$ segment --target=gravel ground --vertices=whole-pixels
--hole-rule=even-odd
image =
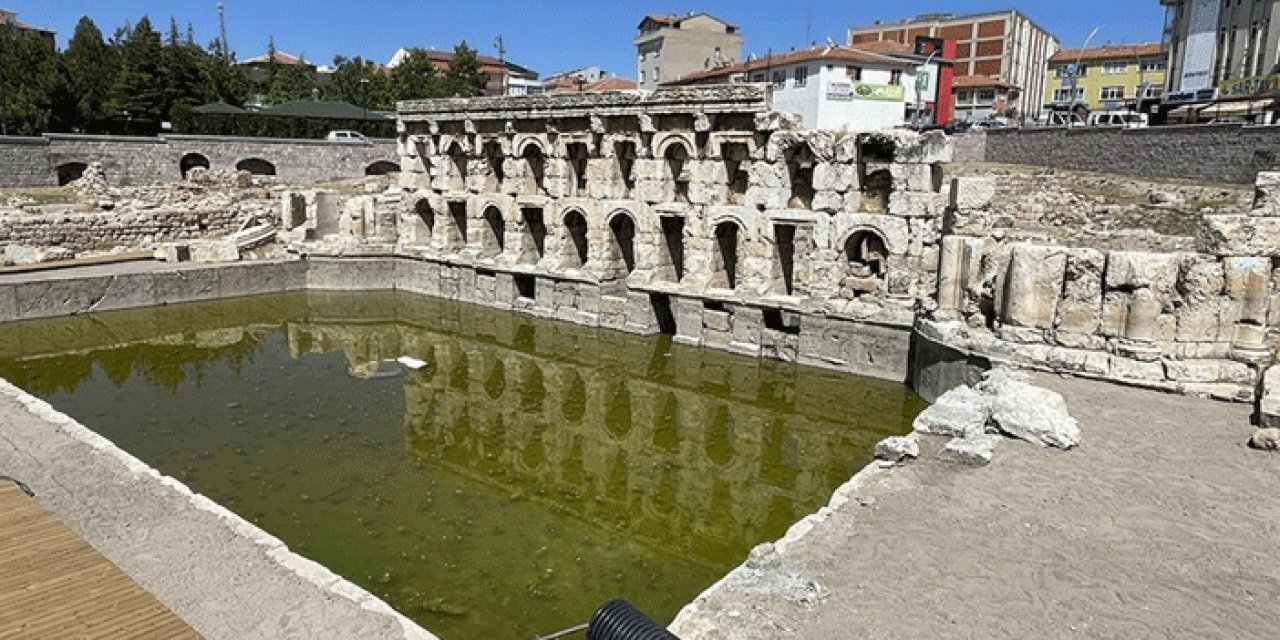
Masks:
[[[1010,441],[1002,442],[990,467],[970,469],[944,463],[929,455],[909,466],[870,474],[848,502],[801,540],[762,563],[775,586],[811,581],[823,598],[814,605],[789,591],[731,578],[690,607],[673,626],[684,640],[808,638],[1274,638],[1280,634],[1280,455],[1247,450],[1249,407],[1053,376],[1040,376],[1037,383],[1061,392],[1083,428],[1083,446],[1065,453]]]

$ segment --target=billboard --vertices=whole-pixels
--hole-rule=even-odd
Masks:
[[[1197,91],[1212,87],[1214,61],[1216,49],[1216,38],[1220,7],[1222,3],[1217,0],[1192,0],[1189,10],[1187,35],[1179,87],[1180,91]]]
[[[898,85],[891,85],[869,84],[858,82],[833,82],[827,87],[827,100],[838,101],[867,100],[888,101],[905,101],[906,94],[905,87]]]

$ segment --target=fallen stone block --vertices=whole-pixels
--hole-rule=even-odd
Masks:
[[[1251,438],[1249,442],[1249,446],[1254,449],[1268,451],[1280,451],[1280,429],[1274,428],[1258,429]]]
[[[1267,370],[1264,375],[1261,392],[1259,396],[1257,412],[1259,426],[1265,428],[1280,428],[1280,367],[1273,366]]]
[[[878,459],[887,460],[893,462],[900,462],[909,458],[918,458],[920,453],[918,441],[910,437],[891,437],[883,439],[875,446],[875,454]]]
[[[954,438],[945,445],[941,455],[943,459],[953,462],[976,466],[983,466],[989,463],[993,457],[995,448],[1000,438],[996,435],[986,434],[981,434],[963,438]]]
[[[913,430],[922,433],[963,438],[985,433],[987,423],[991,416],[991,399],[986,395],[968,386],[960,386],[942,395],[937,402],[926,409],[914,420]]]
[[[1078,422],[1069,415],[1063,397],[1055,392],[1032,385],[1022,373],[1008,369],[996,369],[987,374],[985,380],[977,385],[979,390],[991,396],[991,416],[993,425],[1006,435],[1045,446],[1051,446],[1068,449],[1078,445],[1081,437]]]

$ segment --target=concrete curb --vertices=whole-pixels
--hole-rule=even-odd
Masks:
[[[291,551],[283,542],[208,498],[193,491],[177,479],[164,475],[42,400],[31,395],[4,379],[0,379],[0,395],[16,401],[28,412],[88,448],[123,466],[133,478],[150,483],[182,498],[196,510],[214,515],[237,536],[246,539],[263,548],[281,570],[293,574],[331,596],[351,601],[367,612],[390,618],[398,623],[406,640],[440,640],[435,636],[392,608],[379,598],[321,565]]]

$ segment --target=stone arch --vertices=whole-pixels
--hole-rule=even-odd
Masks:
[[[180,175],[185,178],[192,169],[196,168],[211,169],[211,164],[208,158],[204,155],[193,151],[182,156],[179,163]]]
[[[497,139],[491,139],[484,143],[482,147],[482,154],[489,168],[496,186],[500,188],[502,183],[505,179],[505,169],[504,165],[506,154],[501,141]]]
[[[541,140],[534,136],[530,135],[526,135],[518,138],[513,146],[516,155],[523,157],[532,145],[543,157],[548,156],[548,151],[547,147]]]
[[[655,145],[654,149],[656,157],[663,158],[667,157],[668,152],[675,146],[683,147],[684,154],[688,158],[693,158],[696,145],[691,135],[682,133],[669,133],[662,137]]]
[[[845,265],[845,276],[841,282],[841,289],[848,295],[856,296],[880,291],[885,280],[889,255],[888,245],[883,235],[871,228],[861,227],[850,232],[842,244],[841,255]]]
[[[530,194],[545,193],[546,154],[540,142],[530,138],[523,146],[520,155],[526,164],[528,177],[532,183],[532,190]]]
[[[626,210],[620,209],[610,214],[607,219],[607,224],[610,231],[610,242],[609,247],[610,263],[614,265],[621,265],[624,270],[620,275],[628,275],[636,269],[635,244],[635,239],[637,231],[637,226],[635,218],[632,213]]]
[[[486,232],[482,241],[482,250],[485,255],[494,256],[501,254],[505,248],[505,219],[501,209],[495,204],[489,204],[484,207],[482,216],[485,223],[484,227]]]
[[[567,268],[580,268],[586,265],[589,259],[589,242],[588,238],[589,228],[585,213],[579,209],[574,208],[565,212],[562,219],[564,227],[564,240],[562,248],[562,261]]]
[[[892,235],[876,224],[868,222],[864,219],[871,216],[863,216],[864,220],[858,221],[840,235],[834,247],[843,253],[855,236],[862,234],[870,234],[878,238],[884,247],[886,256],[901,252],[901,248],[895,246]]]
[[[238,171],[246,171],[253,175],[264,176],[276,176],[276,166],[272,163],[266,160],[259,158],[248,158],[237,162],[235,166]]]
[[[464,146],[460,141],[455,139],[446,148],[446,155],[450,161],[446,163],[447,179],[447,190],[453,192],[465,191],[468,172],[468,158]]]
[[[727,219],[714,225],[715,249],[711,285],[721,288],[736,289],[738,282],[739,258],[742,227],[733,219]]]
[[[784,153],[791,196],[788,201],[788,208],[797,209],[811,209],[816,192],[814,185],[814,173],[817,163],[817,157],[809,143],[805,141],[794,145]]]
[[[369,176],[376,176],[385,175],[393,173],[399,173],[401,170],[399,163],[385,160],[381,160],[372,163],[366,166],[364,170],[364,175]]]
[[[693,147],[681,138],[673,136],[669,138],[660,146],[662,158],[665,164],[666,173],[675,184],[674,199],[678,202],[687,202],[690,179],[688,165],[693,156],[692,151]]]
[[[88,167],[88,163],[78,162],[70,162],[56,166],[57,181],[59,186],[64,186],[82,177]]]

